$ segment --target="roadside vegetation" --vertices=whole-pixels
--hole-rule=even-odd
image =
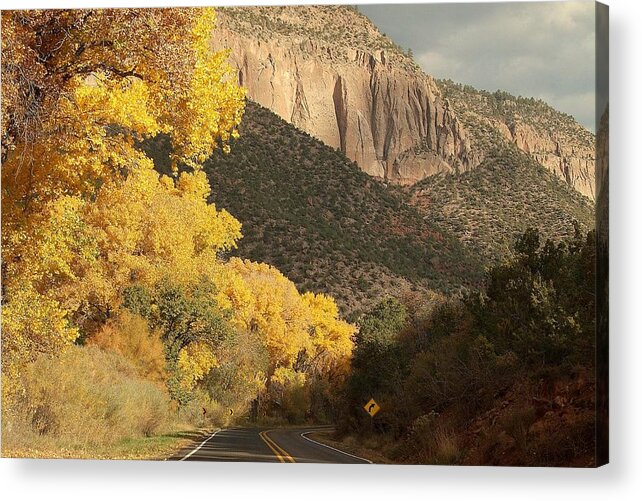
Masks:
[[[455,464],[589,465],[594,441],[594,241],[591,204],[487,129],[477,128],[474,139],[484,146],[485,159],[476,171],[433,177],[407,189],[372,180],[347,158],[245,98],[227,62],[227,51],[212,53],[209,40],[217,17],[212,8],[2,11],[2,456],[32,457],[164,458],[207,430],[241,422],[268,424],[336,423],[339,431],[330,440],[360,455],[371,448],[375,461]],[[412,60],[352,8],[325,7],[302,11],[301,19],[288,21],[289,8],[225,9],[226,22],[258,25],[257,33],[295,36],[313,29],[320,39],[346,48],[385,49],[406,65]],[[504,116],[514,98],[503,94],[483,95],[484,112]],[[350,34],[325,21],[336,14],[356,25]],[[540,102],[515,98],[532,119],[543,109]],[[382,406],[373,420],[361,408],[372,397]],[[470,92],[447,84],[450,93]]]
[[[181,443],[182,431],[224,425],[234,413],[243,414],[254,404],[256,414],[280,413],[290,420],[307,419],[311,401],[321,416],[330,413],[331,389],[346,375],[355,327],[341,320],[333,298],[310,291],[302,295],[276,267],[226,256],[242,237],[240,221],[207,201],[211,190],[201,163],[216,150],[228,151],[244,111],[244,91],[231,79],[226,52],[211,53],[209,42],[216,15],[212,9],[8,11],[2,12],[2,162],[2,455],[50,457],[136,457],[154,454]],[[161,133],[171,142],[170,170],[161,175],[139,145]]]
[[[537,230],[529,229],[515,242],[516,257],[490,269],[485,290],[445,301],[427,302],[420,296],[399,301],[389,298],[359,319],[351,372],[344,389],[345,404],[336,438],[354,447],[366,447],[382,453],[392,462],[443,464],[554,465],[590,466],[594,463],[595,429],[595,298],[594,294],[595,240],[593,231],[587,234],[576,229],[575,235],[558,243],[548,240],[543,243]],[[373,397],[382,409],[371,419],[361,407]]]

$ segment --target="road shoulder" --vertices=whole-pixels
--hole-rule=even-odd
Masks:
[[[393,462],[378,451],[368,448],[361,444],[353,436],[348,436],[342,439],[334,438],[332,430],[326,430],[316,431],[316,430],[305,435],[309,438],[320,443],[348,453],[355,456],[368,460],[375,464],[393,464]]]
[[[175,448],[170,455],[166,455],[164,459],[182,461],[193,455],[207,442],[218,433],[222,428],[214,428],[200,429],[195,431],[189,442],[185,442],[180,445],[180,447]]]
[[[17,448],[2,447],[2,457],[13,458],[60,459],[143,460],[164,460],[177,454],[181,451],[186,449],[200,437],[206,434],[205,430],[190,429],[186,430],[171,431],[162,434],[145,437],[124,439],[112,444],[59,448],[56,443],[41,447]]]

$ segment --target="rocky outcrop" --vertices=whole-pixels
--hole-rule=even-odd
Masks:
[[[508,125],[496,120],[494,124],[506,139],[512,142],[523,151],[529,154],[542,165],[562,179],[568,184],[591,199],[595,199],[595,151],[593,143],[585,144],[577,143],[571,144],[561,135],[554,130],[548,131],[536,131],[534,127],[524,122],[517,120]]]
[[[410,184],[438,172],[469,170],[475,163],[466,134],[446,100],[442,99],[432,78],[399,62],[399,54],[384,50],[375,50],[328,43],[302,34],[271,33],[270,37],[253,36],[247,29],[241,30],[223,10],[215,34],[215,48],[231,48],[230,62],[237,70],[240,84],[246,88],[250,99],[272,110],[286,120],[332,147],[342,151],[368,174],[402,184]],[[291,21],[292,17],[281,15],[279,22]],[[364,17],[354,13],[362,23]],[[317,8],[308,6],[306,13]],[[343,9],[342,14],[353,15]]]
[[[230,48],[230,62],[236,70],[240,84],[246,88],[250,99],[268,108],[300,129],[344,153],[370,175],[400,184],[412,184],[436,173],[467,171],[479,165],[487,152],[488,142],[478,137],[487,135],[486,126],[490,126],[491,135],[513,143],[582,194],[595,200],[595,137],[570,117],[555,110],[541,101],[482,91],[450,82],[436,81],[421,70],[409,56],[384,35],[364,16],[347,6],[288,6],[221,9],[213,43],[215,49]],[[471,124],[470,114],[476,117]]]
[[[592,200],[595,200],[596,183],[595,178],[595,135],[581,125],[569,115],[556,110],[543,101],[531,98],[517,97],[501,91],[491,93],[447,80],[438,80],[437,84],[442,96],[449,100],[459,120],[464,123],[474,152],[487,152],[501,147],[507,141],[531,156],[542,165],[573,188]]]

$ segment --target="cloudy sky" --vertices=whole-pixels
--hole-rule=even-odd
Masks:
[[[582,1],[562,2],[448,4],[388,5],[361,5],[357,7],[400,46],[412,49],[416,60],[427,73],[439,78],[447,78],[491,91],[502,89],[516,95],[541,98],[556,108],[572,115],[587,128],[594,130],[595,89],[594,77],[595,29],[594,3]]]

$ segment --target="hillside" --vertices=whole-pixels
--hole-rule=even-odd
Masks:
[[[447,80],[436,81],[442,95],[453,108],[469,135],[472,147],[476,151],[485,152],[506,141],[512,143],[569,185],[594,201],[595,195],[595,135],[576,122],[574,118],[553,108],[543,101],[532,98],[517,97],[502,91],[490,92],[478,90],[468,85],[463,85]]]
[[[485,150],[486,157],[478,168],[466,172],[435,175],[407,188],[379,182],[363,172],[339,151],[332,149],[255,103],[248,101],[238,140],[232,141],[229,155],[218,151],[204,166],[213,188],[211,200],[218,207],[228,209],[243,225],[243,238],[234,254],[274,265],[284,272],[300,289],[326,292],[334,295],[345,313],[364,309],[388,294],[399,296],[409,291],[452,293],[463,287],[480,287],[485,268],[509,255],[516,237],[529,227],[537,227],[543,236],[557,239],[574,234],[573,222],[578,221],[583,230],[593,227],[593,206],[590,200],[571,188],[515,146],[498,136]],[[161,169],[167,162],[167,148],[157,141],[148,151]]]
[[[491,93],[441,79],[438,84],[444,97],[457,113],[469,135],[471,147],[482,159],[477,168],[464,172],[443,173],[426,178],[410,188],[414,202],[427,219],[457,235],[461,242],[484,259],[485,263],[496,263],[510,254],[514,239],[529,227],[537,227],[543,236],[556,240],[574,234],[573,222],[577,220],[583,232],[594,227],[594,136],[571,117],[554,109],[539,99],[516,97],[501,91]]]
[[[238,140],[234,141],[229,154],[216,153],[204,166],[213,188],[212,200],[217,206],[228,210],[243,223],[243,236],[236,254],[275,265],[302,289],[328,292],[335,296],[344,311],[352,311],[388,294],[398,295],[406,290],[436,290],[449,293],[463,286],[476,286],[481,278],[480,262],[455,239],[430,221],[423,219],[399,187],[386,185],[374,180],[343,155],[287,123],[265,108],[248,101]]]
[[[485,158],[476,169],[460,174],[448,174],[432,176],[416,184],[411,190],[414,202],[430,221],[458,236],[461,242],[484,259],[488,263],[498,262],[510,253],[516,237],[530,227],[538,228],[543,236],[556,240],[574,233],[573,221],[577,221],[584,232],[594,226],[594,208],[590,200],[571,188],[515,146],[500,142],[496,147],[487,149]]]

